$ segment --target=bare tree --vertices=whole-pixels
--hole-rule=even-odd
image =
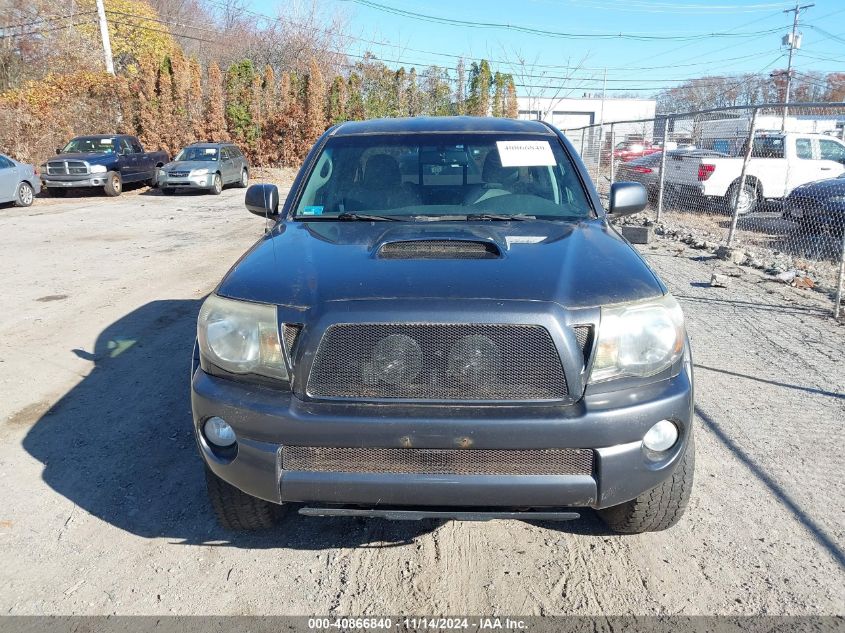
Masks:
[[[539,54],[529,61],[518,49],[511,52],[503,51],[517,86],[527,99],[532,112],[536,111],[539,119],[546,119],[563,100],[570,97],[573,93],[583,91],[585,79],[575,77],[581,71],[588,57],[587,53],[575,63],[568,57],[559,68],[549,69],[539,64]]]

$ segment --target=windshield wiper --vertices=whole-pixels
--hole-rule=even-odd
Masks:
[[[489,213],[480,213],[476,214],[466,214],[466,220],[478,220],[501,221],[509,221],[513,220],[517,221],[536,220],[536,216],[523,214],[517,214],[513,215]]]
[[[326,217],[325,219],[331,220],[348,221],[399,221],[403,219],[395,216],[386,216],[370,214],[363,214],[351,212],[345,212],[333,217]]]

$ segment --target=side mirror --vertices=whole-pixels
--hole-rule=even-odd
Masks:
[[[248,188],[245,195],[245,206],[250,212],[263,218],[277,219],[279,215],[279,194],[278,189],[275,185],[269,184],[255,184]]]
[[[646,189],[642,184],[631,182],[616,182],[611,185],[609,199],[608,215],[612,218],[620,217],[637,213],[645,209],[648,202],[648,198]]]
[[[56,148],[55,151],[56,154],[58,155],[62,153],[62,149],[60,148]]]

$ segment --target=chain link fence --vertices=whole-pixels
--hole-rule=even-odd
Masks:
[[[843,290],[845,271],[845,103],[778,104],[723,108],[588,126],[564,131],[581,156],[600,193],[606,197],[613,181],[640,181],[649,191],[649,205],[644,213],[618,222],[651,225],[656,235],[682,240],[698,248],[710,250],[727,260],[761,269],[785,284],[820,292],[832,299],[834,316],[844,315]]]

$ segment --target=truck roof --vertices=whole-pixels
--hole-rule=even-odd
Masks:
[[[477,133],[482,132],[522,134],[553,134],[552,130],[541,122],[534,120],[518,120],[506,118],[490,117],[448,116],[440,117],[389,118],[344,122],[333,131],[332,136],[345,136],[371,134],[412,134],[435,133]]]

